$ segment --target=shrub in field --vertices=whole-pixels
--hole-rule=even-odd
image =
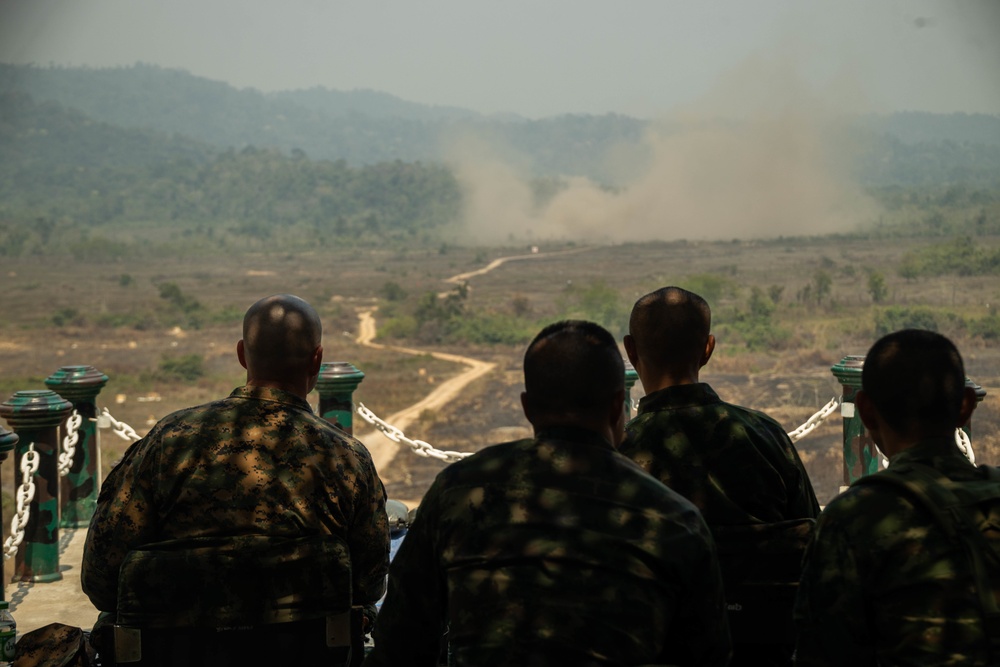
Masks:
[[[875,336],[880,337],[892,332],[904,329],[922,329],[936,332],[939,328],[936,315],[931,309],[923,307],[908,308],[891,306],[886,308],[877,310],[875,314]]]
[[[203,356],[196,354],[189,354],[175,357],[164,357],[160,362],[158,376],[162,379],[179,380],[189,382],[204,376],[205,374]]]

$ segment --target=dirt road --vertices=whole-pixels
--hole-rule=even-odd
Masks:
[[[429,354],[435,358],[465,365],[469,369],[438,386],[422,400],[390,416],[378,415],[381,419],[405,432],[406,428],[425,410],[435,410],[442,407],[459,395],[468,384],[488,373],[494,368],[496,364],[458,355],[396,346],[389,346],[373,342],[376,335],[375,308],[359,311],[359,333],[356,341],[362,345],[380,349],[390,349],[408,354],[419,355]],[[378,471],[386,470],[400,449],[400,445],[389,439],[362,420],[355,422],[360,429],[355,435],[369,448]]]

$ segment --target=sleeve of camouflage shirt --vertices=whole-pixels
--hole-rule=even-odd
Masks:
[[[104,611],[116,611],[119,570],[126,554],[135,546],[152,541],[155,529],[155,517],[149,480],[138,474],[137,469],[141,466],[149,439],[157,437],[155,428],[147,437],[133,444],[126,452],[121,461],[111,472],[102,485],[85,543],[81,572],[82,588],[97,609]]]
[[[434,484],[422,500],[417,516],[390,565],[387,597],[383,604],[373,636],[374,648],[364,662],[365,667],[408,665],[412,667],[434,667],[438,663],[447,614],[447,590],[435,553],[436,515],[438,510],[434,505]]]
[[[797,474],[794,487],[789,489],[789,507],[786,515],[788,519],[807,518],[816,518],[820,513],[820,507],[807,472],[792,442],[783,429],[779,429],[778,437],[786,456],[790,461]]]
[[[844,526],[851,516],[843,511],[842,504],[835,500],[819,518],[813,540],[806,555],[795,611],[798,636],[796,659],[798,665],[830,666],[837,665],[875,665],[874,645],[868,628],[861,574],[854,547]]]
[[[353,524],[348,532],[348,543],[351,555],[353,584],[353,604],[367,607],[366,615],[369,619],[374,618],[374,605],[386,591],[386,578],[388,569],[390,543],[387,514],[385,507],[386,496],[384,486],[376,472],[370,456],[364,456],[369,473],[365,480],[358,480],[355,498],[355,508]]]

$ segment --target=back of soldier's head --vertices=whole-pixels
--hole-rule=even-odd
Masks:
[[[636,346],[636,352],[646,365],[658,370],[677,368],[701,359],[710,332],[711,322],[711,310],[708,304],[701,296],[679,287],[669,286],[650,293],[638,299],[632,309],[629,325],[629,332]]]
[[[607,407],[609,399],[624,388],[624,363],[613,336],[601,326],[591,322],[567,319],[545,327],[528,346],[524,359],[525,392],[529,401],[542,414],[583,415]]]
[[[929,331],[910,329],[889,334],[876,342],[866,356],[862,371],[862,388],[882,417],[899,434],[918,436],[922,433],[939,433],[955,427],[959,418],[965,386],[965,373],[962,358],[953,343],[942,335]]]
[[[287,294],[278,294],[259,300],[248,309],[243,322],[243,343],[248,368],[257,379],[278,380],[297,375],[308,369],[313,355],[321,341],[322,330],[318,314],[307,302],[298,297]]]

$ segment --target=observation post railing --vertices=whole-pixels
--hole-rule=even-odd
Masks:
[[[91,366],[63,366],[44,381],[50,389],[18,391],[0,406],[0,414],[9,424],[11,432],[0,427],[0,463],[14,450],[17,513],[11,518],[10,533],[4,541],[3,520],[0,516],[0,539],[5,545],[4,559],[16,556],[13,581],[49,582],[61,579],[59,564],[59,528],[86,528],[94,512],[101,482],[99,423],[108,422],[121,437],[134,441],[140,437],[131,427],[113,418],[106,407],[99,415],[95,400],[109,378]],[[794,442],[810,433],[839,407],[842,416],[844,485],[877,471],[881,457],[854,408],[854,399],[860,387],[864,356],[847,356],[830,369],[840,383],[843,391],[801,426],[788,434]],[[407,438],[401,430],[381,420],[363,405],[355,405],[352,396],[366,375],[350,362],[323,363],[316,386],[320,416],[351,433],[355,412],[391,440],[408,445],[416,455],[437,458],[446,463],[464,458],[468,453],[437,450],[424,441]],[[633,416],[634,404],[630,395],[639,377],[632,365],[626,362],[625,379],[627,416]],[[973,462],[971,424],[956,433],[957,444]],[[981,402],[987,393],[971,380],[967,380]]]

